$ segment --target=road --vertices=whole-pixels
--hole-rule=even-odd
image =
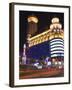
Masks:
[[[63,69],[51,68],[52,69],[48,69],[34,70],[28,70],[30,69],[24,70],[20,70],[20,77],[18,78],[23,79],[36,78],[41,78],[52,77],[56,77],[63,76],[63,71],[64,73]]]

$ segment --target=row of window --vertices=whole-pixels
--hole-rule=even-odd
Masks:
[[[53,57],[64,56],[64,40],[62,39],[54,39],[50,41],[50,49],[51,57]]]
[[[54,34],[53,36],[53,34],[49,36],[48,35],[36,38],[33,40],[29,41],[29,46],[32,47],[30,46],[36,45],[43,42],[50,40],[54,38],[63,38],[63,35],[59,34]]]

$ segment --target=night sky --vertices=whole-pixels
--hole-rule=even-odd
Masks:
[[[64,13],[59,13],[47,12],[43,12],[29,11],[20,11],[19,14],[19,42],[20,40],[19,45],[19,52],[22,53],[23,47],[23,45],[26,41],[26,34],[28,26],[28,24],[27,20],[28,16],[33,15],[34,15],[39,18],[37,19],[39,20],[38,23],[38,29],[37,34],[38,34],[45,31],[47,28],[48,30],[51,23],[51,19],[55,17],[58,17],[60,20],[60,24],[61,22],[63,29],[64,27]]]

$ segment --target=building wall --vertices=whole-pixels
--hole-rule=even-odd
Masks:
[[[27,33],[33,35],[37,32],[37,23],[31,22],[29,22],[28,25],[28,29]]]
[[[48,41],[41,43],[33,46],[28,49],[27,54],[29,57],[36,59],[38,59],[43,56],[50,56],[49,43],[49,41]]]

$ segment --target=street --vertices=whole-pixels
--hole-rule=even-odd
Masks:
[[[37,70],[39,69],[35,70],[30,70],[28,69],[24,70],[20,70],[20,77],[18,78],[23,79],[36,78],[40,78],[53,77],[59,77],[63,76],[63,71],[64,73],[63,69],[54,68],[46,69],[48,68],[44,69],[41,69]]]

